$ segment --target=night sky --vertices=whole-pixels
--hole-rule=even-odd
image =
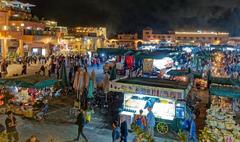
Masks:
[[[149,26],[158,32],[165,32],[173,30],[189,30],[187,31],[196,30],[227,31],[234,35],[240,35],[240,0],[21,0],[38,5],[33,9],[33,13],[41,17],[45,17],[45,19],[55,20],[59,21],[59,25],[70,26],[75,26],[79,25],[86,26],[107,26],[110,33],[117,32],[140,32],[144,27]]]

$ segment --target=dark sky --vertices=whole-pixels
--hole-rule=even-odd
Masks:
[[[99,26],[97,25],[107,26],[110,32],[139,32],[143,27],[149,26],[160,32],[166,32],[170,30],[196,30],[227,31],[234,35],[240,35],[240,0],[21,0],[38,5],[33,9],[33,13],[41,17],[48,19],[58,20],[59,25],[69,26],[84,25],[88,26],[93,25]]]

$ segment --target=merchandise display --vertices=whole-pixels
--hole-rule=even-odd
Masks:
[[[211,136],[219,142],[229,141],[234,142],[240,142],[240,124],[237,124],[235,120],[234,119],[235,111],[234,113],[233,108],[232,101],[227,98],[214,96],[212,98],[212,103],[210,109],[207,110],[206,128],[207,130],[211,135]]]

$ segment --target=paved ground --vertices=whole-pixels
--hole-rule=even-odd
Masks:
[[[46,122],[37,122],[33,120],[23,119],[19,117],[17,117],[18,126],[17,127],[18,131],[20,135],[20,142],[23,142],[32,135],[37,135],[41,142],[47,142],[51,139],[52,139],[56,140],[53,142],[73,142],[73,139],[76,138],[77,132],[77,127],[75,124],[69,123],[63,123],[44,121]],[[103,119],[98,117],[94,117],[90,124],[85,127],[84,131],[86,135],[89,140],[89,142],[97,142],[95,141],[102,142],[110,142],[111,140],[111,130],[104,128],[104,123],[100,123],[104,121]],[[174,142],[171,140],[163,139],[159,138],[155,138],[156,142]],[[4,121],[6,116],[2,115],[0,115],[0,123],[4,124]],[[128,141],[132,141],[134,137],[133,133],[129,133]]]
[[[23,142],[33,134],[38,136],[41,142],[47,142],[51,139],[53,139],[57,142],[72,142],[75,137],[76,139],[77,131],[77,127],[73,124],[75,120],[74,118],[70,117],[69,112],[73,99],[69,98],[61,98],[54,101],[54,105],[50,105],[50,108],[47,121],[41,122],[36,122],[35,120],[23,119],[21,117],[17,117],[18,124],[17,128],[20,134],[20,142]],[[86,126],[85,132],[90,142],[111,142],[111,129],[109,129],[109,123],[106,118],[108,114],[100,114],[96,112],[92,118],[92,120],[90,124]],[[8,73],[7,77],[13,77],[13,74],[19,74],[21,76],[22,65],[16,64],[11,64],[8,68]],[[94,67],[96,68],[90,67],[88,69],[90,73],[94,69],[96,73],[96,78],[98,83],[103,80],[103,74],[102,65],[98,68]],[[41,64],[33,64],[28,67],[27,75],[34,75],[36,71],[40,70]],[[172,142],[172,140],[162,139],[156,136],[156,142]],[[6,116],[4,115],[0,115],[0,123],[3,124]],[[131,133],[130,133],[128,139],[131,142],[135,136]]]
[[[21,75],[22,69],[22,65],[18,64],[10,64],[7,69],[8,71],[8,73],[6,77],[13,77],[13,74],[18,74],[18,77],[23,75]],[[101,82],[103,79],[103,65],[101,64],[99,68],[95,67],[90,67],[88,68],[89,74],[94,70],[96,74],[96,78],[97,82]],[[24,75],[25,76],[33,75],[38,71],[39,71],[42,64],[38,63],[36,64],[31,64],[31,65],[27,67],[27,75]],[[68,67],[67,69],[67,73],[69,71]]]

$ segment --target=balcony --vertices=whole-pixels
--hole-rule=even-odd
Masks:
[[[37,16],[31,17],[25,18],[27,17],[18,16],[20,17],[10,16],[9,19],[9,21],[26,21],[35,22],[42,23],[41,19],[40,21],[39,18]]]
[[[56,32],[49,31],[35,30],[30,30],[26,29],[23,31],[23,35],[27,35],[40,36],[56,36]]]

